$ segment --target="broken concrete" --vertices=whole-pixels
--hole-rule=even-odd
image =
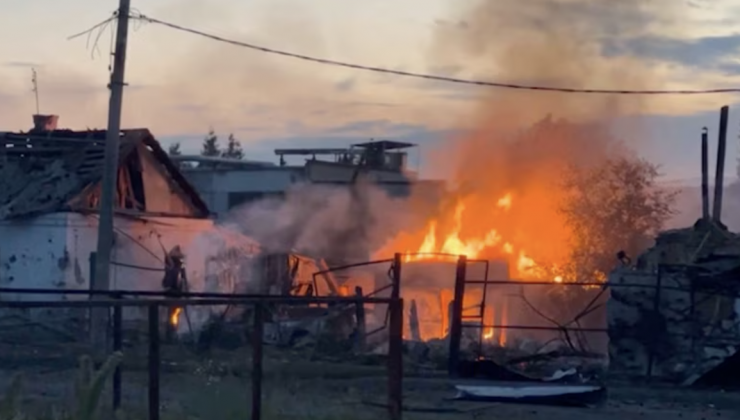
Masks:
[[[692,383],[736,353],[740,344],[740,331],[738,327],[740,299],[739,285],[736,280],[740,267],[740,238],[714,223],[700,221],[692,228],[666,232],[658,237],[655,246],[638,259],[637,269],[619,268],[610,275],[611,297],[607,305],[610,346],[610,371],[616,374],[631,376],[650,376],[677,383]]]

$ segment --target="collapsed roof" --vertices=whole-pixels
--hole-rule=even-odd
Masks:
[[[59,211],[94,211],[97,207],[99,193],[104,167],[105,130],[74,131],[70,130],[34,131],[27,133],[0,133],[0,220],[28,217]],[[148,129],[133,129],[121,131],[119,154],[119,171],[116,208],[144,213],[156,213],[146,202],[144,195],[146,171],[164,179],[165,183],[153,181],[152,189],[169,187],[169,191],[155,191],[160,195],[171,192],[181,203],[171,215],[198,217],[207,217],[209,213],[207,206],[160,145]]]

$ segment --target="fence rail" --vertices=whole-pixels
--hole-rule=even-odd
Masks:
[[[610,333],[609,328],[588,328],[580,326],[579,321],[603,305],[597,303],[607,290],[641,289],[652,295],[652,302],[648,305],[653,314],[661,314],[663,295],[667,292],[680,292],[689,294],[688,310],[693,315],[698,304],[716,297],[736,299],[740,298],[740,287],[731,282],[718,282],[708,278],[703,278],[698,282],[694,276],[687,276],[688,283],[667,284],[668,270],[672,269],[676,270],[673,274],[682,273],[686,275],[686,267],[668,264],[660,264],[654,273],[631,272],[630,277],[645,277],[653,280],[647,283],[618,281],[614,282],[607,281],[567,282],[517,280],[499,280],[489,279],[487,275],[482,279],[467,279],[467,267],[471,260],[467,260],[465,256],[459,256],[456,263],[457,267],[455,277],[448,365],[448,370],[451,376],[458,375],[461,355],[460,344],[463,330],[472,329],[477,330],[480,341],[478,359],[483,358],[483,331],[487,329],[501,330],[557,331],[563,334],[569,345],[574,347],[568,334],[592,333],[605,334]],[[492,285],[517,286],[524,290],[528,287],[541,286],[556,288],[586,287],[598,290],[588,304],[569,321],[560,322],[544,314],[522,296],[524,302],[534,314],[538,315],[552,325],[548,326],[530,325],[490,325],[482,320],[478,323],[465,323],[463,301],[467,286],[483,286],[484,296],[481,308],[485,309],[485,292],[487,287]],[[658,351],[658,339],[648,336],[646,345],[648,361],[645,376],[652,378]],[[667,336],[696,339],[695,329],[684,331],[659,331]],[[698,294],[705,295],[704,300],[695,300]]]
[[[262,411],[263,356],[265,313],[267,305],[310,305],[314,304],[345,305],[388,304],[389,321],[387,374],[388,378],[388,413],[391,420],[401,420],[403,360],[402,356],[403,338],[403,300],[396,297],[387,298],[354,296],[350,297],[311,297],[207,293],[184,293],[176,297],[167,296],[164,292],[144,291],[120,291],[33,289],[0,288],[0,294],[55,296],[70,295],[89,295],[91,299],[69,300],[0,300],[0,308],[20,309],[43,308],[112,308],[111,322],[113,351],[122,351],[122,307],[148,307],[148,406],[149,420],[160,420],[160,373],[161,367],[160,308],[178,306],[244,305],[253,308],[254,312],[251,336],[252,351],[251,370],[251,420],[260,420]],[[121,406],[122,374],[120,365],[112,376],[112,402],[114,410]]]

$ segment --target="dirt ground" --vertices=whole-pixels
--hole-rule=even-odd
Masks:
[[[702,420],[713,419],[740,419],[740,393],[692,390],[630,384],[613,384],[609,386],[609,397],[604,406],[595,408],[568,408],[498,403],[461,402],[452,400],[455,394],[451,381],[440,375],[426,375],[422,377],[412,372],[404,380],[404,419],[479,419],[570,420],[578,417],[591,420],[672,419]],[[264,419],[373,420],[385,417],[386,380],[384,366],[323,362],[293,356],[281,357],[272,354],[265,363],[264,398]],[[163,419],[214,419],[225,420],[249,418],[250,389],[248,368],[249,356],[241,354],[217,355],[208,360],[178,358],[164,351],[161,385]],[[60,406],[73,397],[75,366],[56,363],[33,363],[11,366],[3,363],[4,369],[0,371],[0,387],[5,387],[16,373],[23,372],[25,401],[29,407]],[[145,418],[147,395],[146,357],[129,353],[123,377],[123,407],[132,419]],[[111,397],[107,394],[103,402],[107,405]]]

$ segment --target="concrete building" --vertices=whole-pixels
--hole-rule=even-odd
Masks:
[[[416,175],[407,168],[407,150],[416,145],[390,141],[377,141],[353,145],[349,148],[277,149],[275,153],[279,159],[278,163],[193,156],[172,156],[183,164],[183,171],[212,211],[217,215],[222,215],[236,207],[253,201],[271,197],[282,197],[291,186],[302,184],[349,186],[359,178],[371,181],[395,198],[409,195],[412,187],[418,190],[427,190],[431,197],[436,197],[444,188],[444,183],[437,181],[425,181],[417,179]],[[286,157],[291,156],[304,156],[308,158],[302,165],[287,165]]]

